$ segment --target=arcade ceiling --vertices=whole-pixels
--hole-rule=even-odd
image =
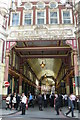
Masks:
[[[59,40],[55,41],[50,41],[52,40],[48,41],[47,40],[43,41],[31,41],[17,42],[17,45],[15,47],[15,51],[20,55],[22,59],[24,59],[25,62],[28,62],[29,65],[36,75],[39,80],[45,75],[48,77],[45,78],[45,82],[43,79],[43,84],[45,84],[46,80],[47,80],[49,84],[54,84],[54,82],[58,74],[58,73],[63,61],[65,60],[63,59],[68,59],[68,56],[71,50],[71,49],[67,44],[66,46],[66,41],[60,41],[62,40],[58,41]],[[40,66],[42,62],[42,60],[45,65],[43,69],[41,66]]]

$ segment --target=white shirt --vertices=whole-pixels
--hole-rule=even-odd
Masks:
[[[9,95],[6,99],[6,104],[9,104],[10,100],[10,96]]]
[[[75,101],[76,97],[76,96],[72,94],[70,97],[71,97],[71,100]]]
[[[12,103],[16,103],[16,97],[13,97]]]
[[[65,94],[64,96],[64,100],[67,100],[68,99],[68,95]]]
[[[46,100],[46,95],[44,95],[44,100]]]
[[[27,99],[25,95],[22,97],[22,103],[26,104],[26,101]]]

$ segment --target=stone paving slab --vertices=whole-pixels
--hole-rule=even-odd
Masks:
[[[0,116],[4,116],[3,115],[5,116],[11,114],[13,114],[17,112],[18,111],[14,110],[6,109],[8,110],[4,109],[0,109]]]
[[[74,110],[74,114],[75,118],[80,118],[80,114],[78,110]],[[62,110],[62,112],[65,116],[65,114],[68,110],[68,108],[67,107],[63,107]],[[69,112],[68,117],[72,117],[71,112],[70,114]]]
[[[27,116],[29,116],[34,119],[36,119],[32,116],[36,116],[37,113],[38,118],[44,118],[44,114],[46,114],[46,118],[49,119],[47,118],[52,118],[56,116],[56,110],[55,112],[54,108],[49,108],[51,107],[44,109],[43,107],[43,111],[39,111],[38,107],[34,107],[36,108],[29,108],[28,111],[26,111]],[[3,116],[11,115],[12,114],[19,113],[20,114],[18,111],[14,110],[6,109],[8,110],[4,109],[0,109],[0,117]],[[74,114],[76,117],[74,118],[80,118],[80,114],[78,110],[74,110]],[[68,108],[63,107],[61,112],[64,114],[65,114],[68,110]],[[71,113],[67,116],[71,118]],[[57,116],[57,118],[60,118],[60,116]],[[64,115],[64,119],[66,116]],[[53,115],[52,113],[53,111]],[[49,112],[50,111],[52,112]]]

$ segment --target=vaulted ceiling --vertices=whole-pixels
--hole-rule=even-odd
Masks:
[[[55,80],[57,76],[63,60],[64,59],[66,58],[67,60],[68,55],[71,50],[71,49],[67,44],[66,46],[66,41],[50,41],[44,40],[46,41],[33,41],[17,42],[17,44],[15,48],[15,50],[21,57],[23,59],[28,62],[29,65],[36,75],[39,80],[46,74],[47,78],[45,78],[45,81],[48,80],[49,84],[52,84],[54,80]],[[45,66],[43,69],[40,65],[42,62],[42,60],[44,64],[45,62]],[[43,83],[44,85],[44,80]]]

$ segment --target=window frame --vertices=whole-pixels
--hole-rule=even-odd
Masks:
[[[61,10],[62,20],[62,24],[63,24],[67,25],[68,24],[73,24],[72,13],[72,9],[67,9],[69,10],[63,9]],[[68,10],[70,13],[70,17],[71,23],[67,23],[65,24],[64,21],[63,16],[63,12],[67,12]]]
[[[28,25],[26,26],[33,25],[33,10],[26,10],[28,11],[24,10],[23,13],[23,25]],[[25,24],[25,20],[24,22],[25,18],[25,13],[31,13],[31,24]]]
[[[46,9],[42,10],[36,10],[36,23],[35,21],[36,25],[42,25],[46,24]],[[37,14],[37,12],[44,12],[44,24],[38,24],[37,22],[37,17],[38,19]]]
[[[21,12],[17,11],[18,12],[11,12],[11,16],[10,25],[11,26],[15,27],[20,25],[20,20]],[[19,14],[19,21],[18,25],[12,25],[12,21],[13,15],[14,14],[16,13]]]
[[[57,19],[58,23],[56,24],[60,24],[59,19],[59,9],[49,9],[49,24],[53,25],[57,25],[55,24],[57,23],[51,24],[50,19],[50,12],[57,12]]]

